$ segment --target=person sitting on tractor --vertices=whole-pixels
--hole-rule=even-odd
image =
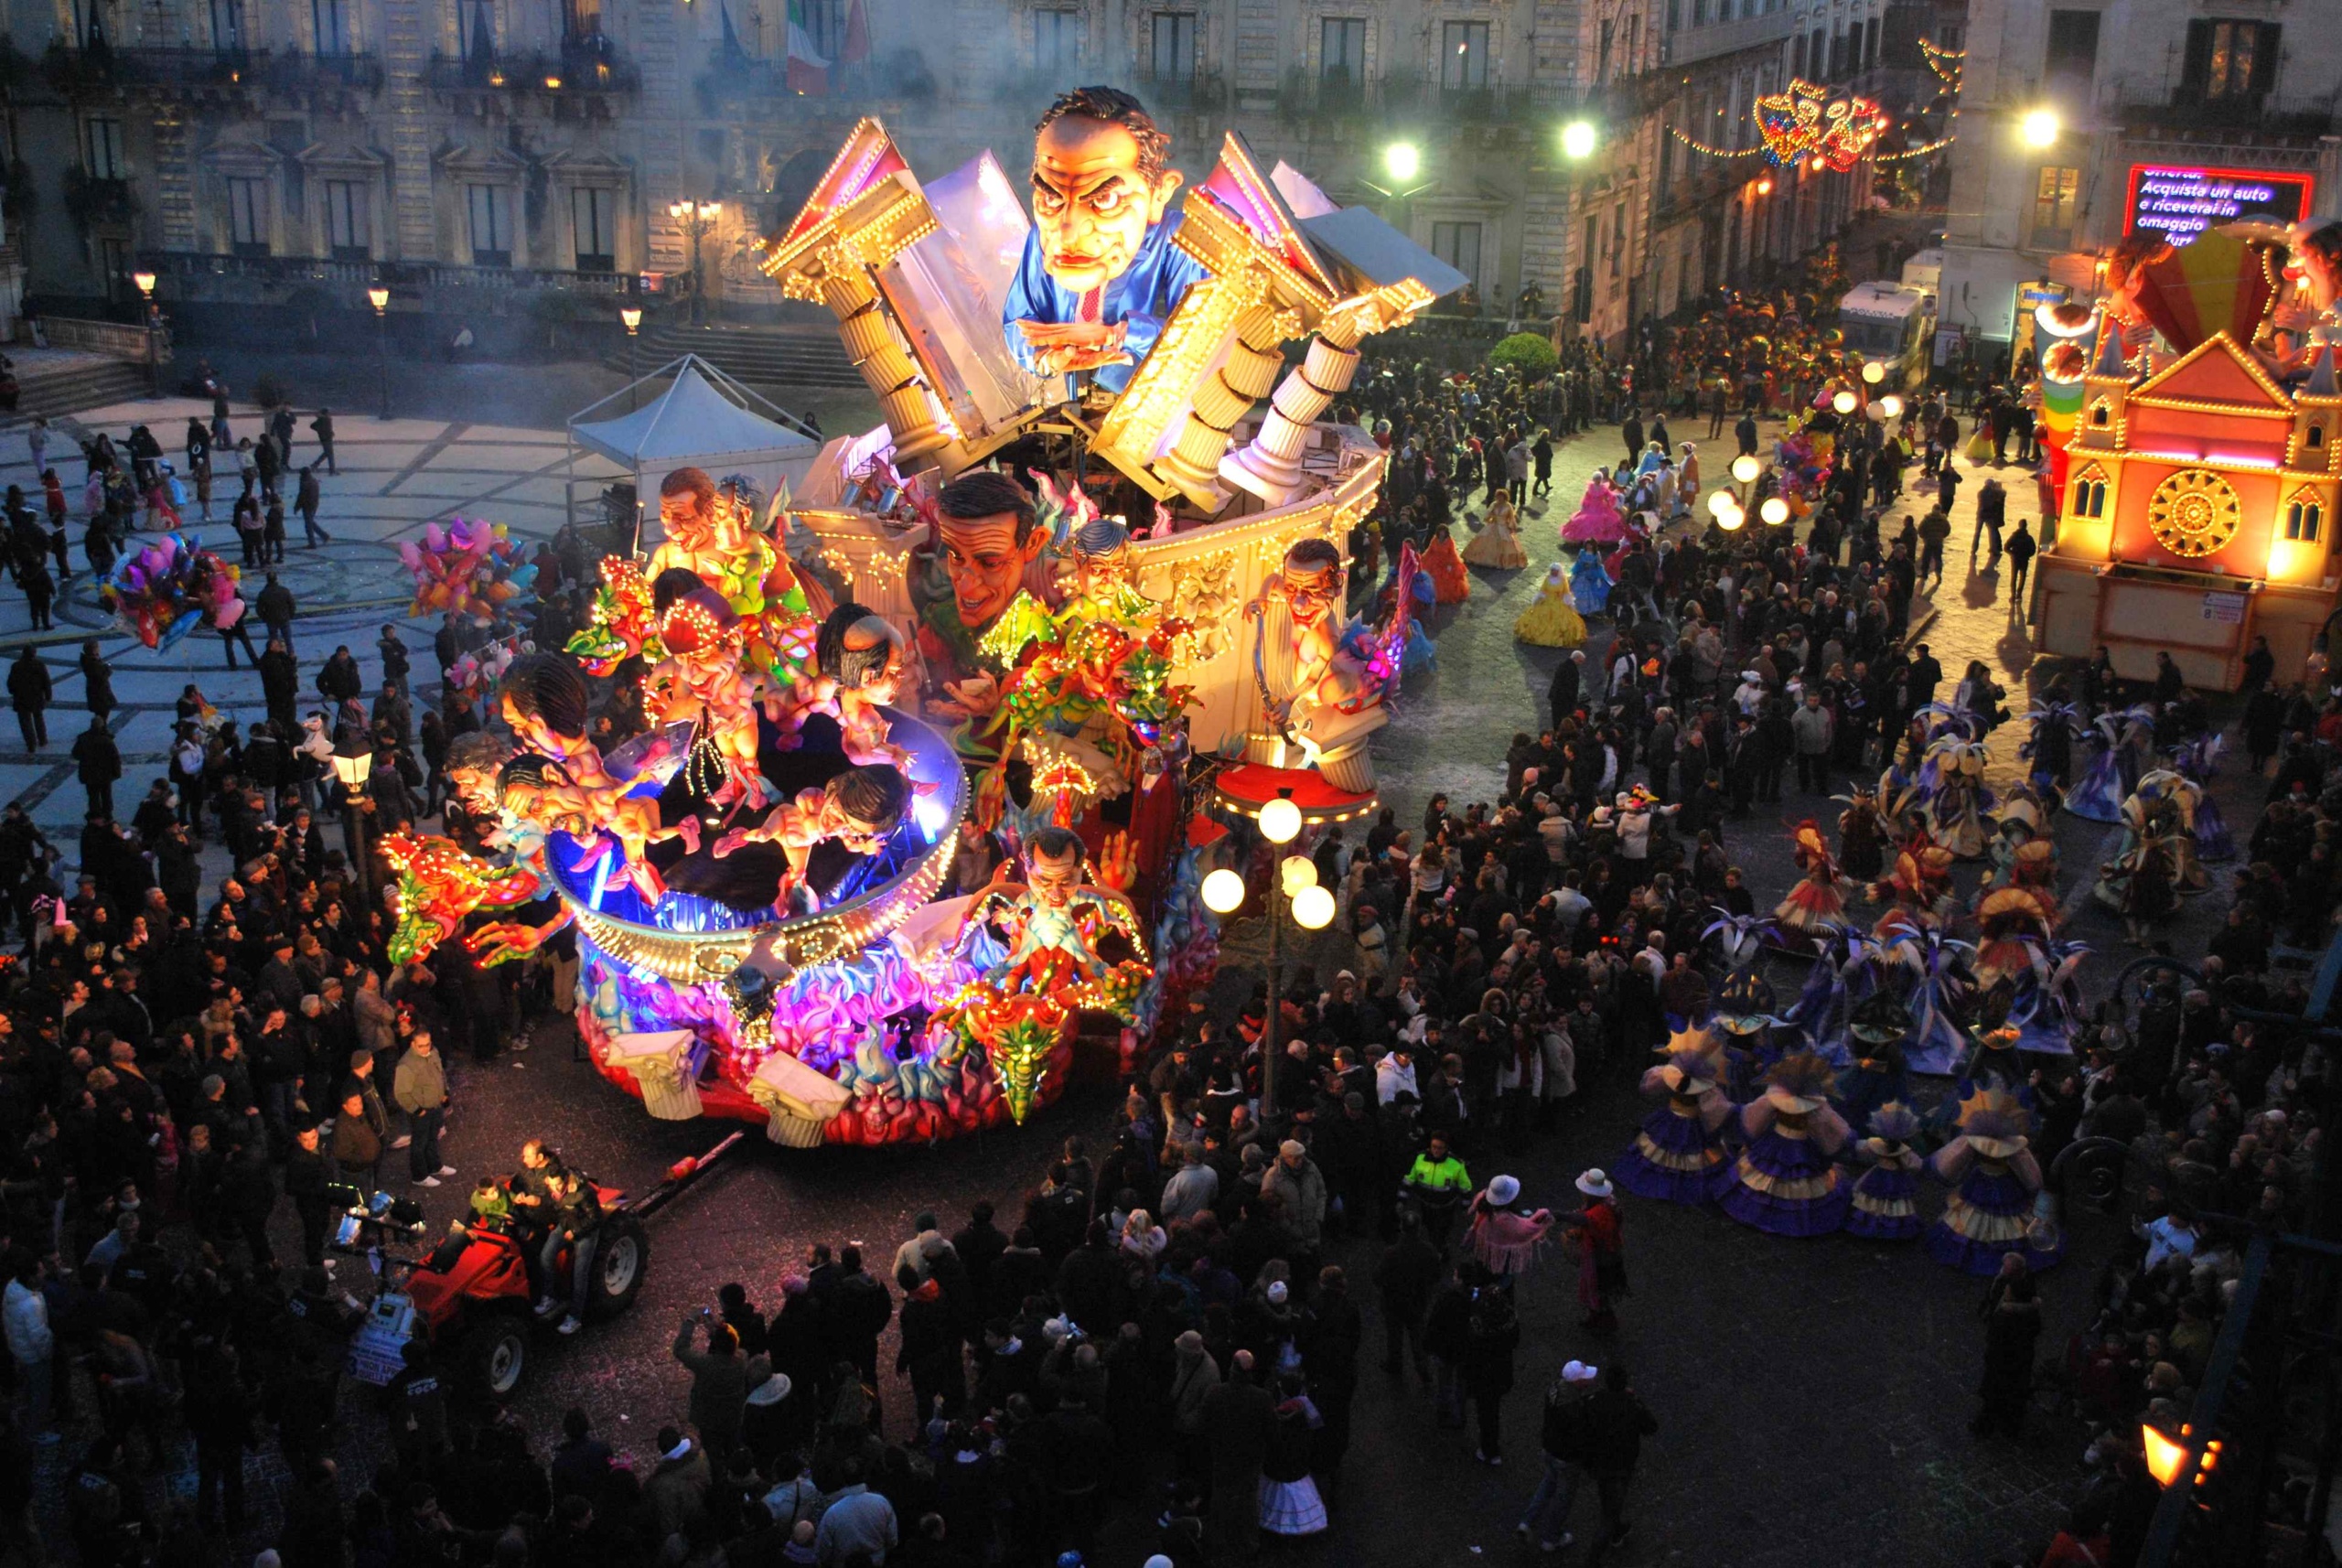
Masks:
[[[515,1228],[515,1240],[522,1252],[539,1316],[549,1316],[558,1305],[552,1286],[557,1272],[558,1227],[554,1224],[558,1201],[553,1187],[565,1169],[558,1153],[533,1137],[521,1146],[521,1170],[510,1182],[510,1219]]]
[[[590,1279],[597,1248],[596,1230],[603,1215],[595,1186],[579,1172],[563,1172],[552,1184],[557,1201],[556,1215],[544,1259],[549,1269],[557,1265],[558,1248],[566,1245],[572,1250],[571,1296],[568,1312],[559,1326],[561,1335],[575,1335],[582,1326],[588,1303]]]

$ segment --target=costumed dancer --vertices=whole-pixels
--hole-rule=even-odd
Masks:
[[[1847,806],[1838,818],[1840,835],[1839,866],[1851,877],[1867,880],[1878,877],[1885,867],[1885,850],[1890,835],[1876,790],[1857,783],[1850,795],[1832,797]]]
[[[1462,549],[1461,559],[1469,564],[1502,570],[1517,570],[1530,564],[1520,539],[1518,511],[1508,494],[1500,492],[1489,508],[1482,530]]]
[[[2146,709],[2102,713],[2094,719],[2090,731],[2098,748],[2080,782],[2065,797],[2065,809],[2077,816],[2111,824],[2121,820],[2122,804],[2135,789],[2143,770],[2140,758],[2151,746],[2153,715]]]
[[[1799,1237],[1824,1235],[1842,1227],[1850,1201],[1849,1187],[1832,1158],[1848,1142],[1848,1126],[1828,1105],[1832,1075],[1827,1062],[1809,1051],[1785,1058],[1769,1071],[1765,1095],[1742,1108],[1741,1122],[1749,1144],[1735,1165],[1733,1183],[1719,1199],[1722,1208],[1735,1219],[1776,1235]]]
[[[1579,508],[1561,527],[1559,539],[1564,547],[1585,544],[1613,546],[1626,539],[1628,532],[1626,519],[1617,491],[1606,476],[1597,471],[1590,479]]]
[[[1520,1198],[1520,1182],[1509,1175],[1499,1175],[1474,1197],[1467,1211],[1469,1218],[1465,1249],[1498,1278],[1528,1272],[1539,1259],[1555,1219],[1547,1208],[1524,1211],[1515,1208]]]
[[[1792,833],[1794,858],[1803,875],[1776,908],[1775,917],[1784,928],[1814,937],[1839,927],[1843,921],[1847,894],[1853,890],[1853,884],[1839,873],[1818,824],[1809,818],[1799,824]]]
[[[1422,553],[1420,565],[1433,585],[1435,602],[1442,605],[1462,604],[1470,596],[1471,584],[1448,528],[1435,525],[1432,528],[1430,546]]]
[[[2146,947],[2153,926],[2175,911],[2191,870],[2199,883],[2203,880],[2186,816],[2185,793],[2193,791],[2178,775],[2161,769],[2141,780],[2138,789],[2124,800],[2121,817],[2125,832],[2118,854],[2102,867],[2092,896],[2122,915],[2131,945]]]
[[[2053,895],[2028,886],[2012,886],[1989,889],[1979,901],[1975,916],[1981,931],[1972,966],[1979,985],[1989,990],[2005,981],[2014,985],[2020,975],[2031,974],[2057,924],[2060,910]]]
[[[1985,814],[1994,799],[1982,781],[1990,753],[1962,714],[1958,721],[1947,721],[1937,725],[1923,755],[1917,808],[1929,841],[1960,859],[1977,859],[1986,854],[1991,835]]]
[[[1647,1114],[1631,1145],[1617,1159],[1611,1176],[1615,1183],[1638,1196],[1694,1207],[1710,1204],[1733,1179],[1732,1164],[1723,1145],[1721,1131],[1733,1108],[1717,1089],[1711,1061],[1697,1050],[1672,1051],[1666,1062],[1645,1072],[1641,1086],[1646,1096],[1664,1096],[1667,1103]]]
[[[1551,565],[1531,603],[1516,619],[1514,634],[1518,640],[1535,646],[1571,649],[1584,645],[1588,632],[1585,621],[1573,604],[1568,569],[1557,563]]]
[[[2236,857],[2236,843],[2208,788],[2224,745],[2224,737],[2216,732],[2208,732],[2191,743],[2173,749],[2170,755],[2174,768],[2195,788],[2192,835],[2198,862],[2224,863]]]
[[[1628,1283],[1623,1258],[1623,1238],[1620,1217],[1615,1202],[1615,1186],[1598,1166],[1583,1172],[1574,1185],[1588,1199],[1581,1210],[1558,1218],[1563,1230],[1576,1241],[1580,1251],[1579,1296],[1585,1313],[1580,1327],[1606,1336],[1617,1328],[1614,1297],[1628,1293]]]
[[[1316,1432],[1325,1425],[1323,1416],[1308,1395],[1299,1371],[1282,1373],[1277,1383],[1279,1398],[1257,1491],[1260,1530],[1288,1540],[1321,1532],[1328,1527],[1328,1513],[1311,1473]]]
[[[1978,1095],[1961,1105],[1958,1135],[1928,1162],[1933,1174],[1954,1188],[1943,1214],[1925,1233],[1928,1254],[1945,1265],[1976,1276],[1996,1275],[2005,1254],[2017,1252],[2036,1273],[2057,1263],[2063,1256],[2063,1240],[2054,1228],[2035,1219],[2036,1197],[2044,1184],[2038,1161],[2029,1150],[2029,1117],[2013,1097],[1994,1090]]]
[[[2019,757],[2028,763],[2028,777],[2063,791],[2070,776],[2073,743],[2090,734],[2074,704],[2055,700],[2036,703],[2028,710],[2029,737],[2020,747]]]
[[[1849,1233],[1871,1240],[1905,1241],[1918,1239],[1923,1230],[1916,1201],[1923,1156],[1909,1144],[1919,1125],[1917,1116],[1900,1102],[1883,1104],[1871,1117],[1870,1134],[1857,1145],[1858,1156],[1870,1162],[1870,1168],[1855,1181],[1844,1230]]]
[[[1910,1029],[1910,1018],[1902,1003],[1892,993],[1882,990],[1866,998],[1853,1009],[1848,1023],[1846,1048],[1853,1063],[1839,1074],[1834,1085],[1833,1105],[1855,1133],[1867,1133],[1878,1111],[1888,1104],[1904,1102],[1909,1091],[1901,1047]]]
[[[1776,997],[1772,987],[1751,963],[1733,971],[1717,992],[1712,1028],[1727,1041],[1724,1056],[1734,1070],[1724,1082],[1735,1090],[1746,1091],[1753,1070],[1767,1067],[1781,1055],[1786,1043],[1775,1037],[1774,1029],[1787,1021],[1775,1015]]]
[[[1573,598],[1579,613],[1584,616],[1605,614],[1614,582],[1595,549],[1584,549],[1576,553],[1571,571]]]

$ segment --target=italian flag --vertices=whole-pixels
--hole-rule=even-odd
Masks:
[[[789,0],[786,76],[789,90],[801,95],[822,96],[827,92],[829,60],[817,52],[806,26],[805,0]]]

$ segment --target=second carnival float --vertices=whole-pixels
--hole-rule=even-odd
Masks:
[[[577,1024],[598,1070],[659,1116],[748,1119],[790,1146],[928,1141],[1024,1119],[1063,1091],[1083,1050],[1111,1075],[1214,973],[1218,940],[1201,881],[1253,840],[1259,812],[1315,824],[1357,816],[1376,803],[1366,739],[1386,723],[1407,628],[1409,561],[1380,614],[1349,615],[1343,541],[1375,505],[1385,456],[1365,432],[1323,420],[1357,370],[1359,345],[1466,281],[1369,210],[1341,208],[1284,165],[1264,172],[1232,134],[1206,179],[1185,191],[1165,134],[1129,94],[1093,86],[1058,96],[1036,127],[1026,205],[992,155],[923,184],[877,121],[863,121],[760,265],[792,297],[827,305],[886,423],[831,445],[798,492],[760,501],[744,483],[679,468],[660,487],[655,548],[604,561],[591,622],[566,648],[495,660],[491,731],[461,737],[450,757],[451,837],[387,838],[401,903],[392,957],[403,962],[449,941],[498,963],[575,930]],[[605,754],[588,738],[596,681],[639,696],[643,732]]]

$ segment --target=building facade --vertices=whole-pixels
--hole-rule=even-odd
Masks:
[[[1547,310],[1608,339],[1767,254],[1790,256],[1825,235],[1855,204],[1848,177],[1789,174],[1766,199],[1741,161],[1730,189],[1670,132],[1750,137],[1749,102],[1798,74],[1845,81],[1876,61],[1885,0],[1169,0],[1149,9],[1088,0],[800,0],[794,27],[781,0],[5,0],[10,209],[37,295],[129,303],[133,272],[160,272],[164,299],[361,305],[370,284],[391,284],[400,310],[471,298],[607,309],[607,295],[669,291],[696,274],[725,308],[750,317],[784,309],[749,248],[793,212],[858,116],[878,114],[920,167],[943,171],[990,147],[1020,186],[1034,117],[1056,90],[1088,81],[1129,86],[1175,134],[1174,158],[1194,177],[1209,168],[1224,128],[1241,132],[1263,164],[1284,158],[1344,201],[1373,201],[1469,278],[1485,309],[1506,310],[1533,284]],[[693,264],[695,219],[674,212],[682,201],[720,203]],[[1590,156],[1566,156],[1561,130],[1580,120],[1595,129]]]
[[[1967,25],[1939,322],[1999,349],[2014,340],[2020,293],[2038,284],[2090,295],[2099,262],[2127,234],[2140,229],[2183,240],[2196,229],[2250,210],[2290,216],[2342,215],[2342,142],[2334,134],[2336,93],[2342,91],[2342,26],[2317,6],[2139,0],[2091,5],[1971,0]]]

